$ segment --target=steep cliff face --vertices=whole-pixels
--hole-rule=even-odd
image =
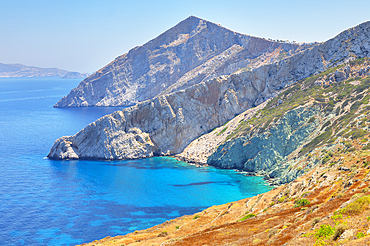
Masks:
[[[304,144],[308,142],[318,135],[320,131],[319,122],[324,118],[324,114],[318,106],[313,106],[311,102],[310,104],[300,107],[288,112],[272,126],[268,129],[259,133],[251,134],[251,136],[243,136],[227,142],[219,146],[216,152],[210,156],[207,162],[211,165],[222,168],[242,170],[253,173],[260,173],[272,178],[286,176],[286,172],[290,164],[287,160],[290,155]],[[304,172],[302,169],[298,170],[291,170],[295,173],[290,175],[292,180]],[[308,122],[313,116],[316,120]]]
[[[281,59],[285,55],[290,55],[307,48],[312,45],[303,45],[274,42],[237,33],[210,22],[192,16],[145,44],[134,48],[127,53],[117,58],[112,62],[83,81],[66,96],[61,99],[54,107],[104,106],[126,106],[155,97],[159,94],[167,94],[222,75],[228,75],[236,71],[240,68],[248,66],[255,67]]]
[[[222,125],[228,120],[254,105],[258,105],[269,98],[276,96],[277,92],[288,85],[324,70],[330,66],[350,60],[356,57],[360,58],[366,56],[370,50],[370,40],[368,36],[370,32],[370,23],[365,23],[343,32],[334,38],[322,44],[304,51],[273,64],[262,66],[251,71],[237,73],[229,76],[225,76],[195,85],[168,95],[161,96],[148,100],[130,108],[119,111],[105,117],[91,124],[86,128],[74,136],[62,138],[56,141],[49,155],[50,158],[93,158],[114,159],[137,158],[158,154],[178,154],[194,139],[218,126]],[[148,134],[153,145],[141,145],[144,154],[137,154],[133,151],[125,152],[125,140],[131,128],[138,128],[142,133]],[[90,140],[94,138],[100,138],[95,141]],[[109,144],[114,140],[115,145]],[[133,134],[134,138],[139,134]],[[67,152],[72,154],[66,155]]]

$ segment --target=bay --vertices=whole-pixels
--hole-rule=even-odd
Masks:
[[[147,228],[182,215],[195,213],[209,206],[226,203],[263,193],[271,189],[260,177],[246,177],[231,170],[221,170],[210,167],[196,167],[169,157],[158,157],[147,159],[119,161],[85,161],[81,160],[61,161],[50,160],[46,157],[54,141],[61,136],[74,134],[93,121],[106,114],[123,109],[123,107],[53,108],[53,105],[80,82],[76,79],[42,78],[0,78],[0,236],[2,244],[9,245],[73,245],[92,241],[109,236],[121,235]]]

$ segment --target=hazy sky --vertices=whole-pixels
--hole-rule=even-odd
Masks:
[[[87,72],[94,72],[110,62],[118,56],[127,52],[133,47],[144,44],[189,16],[193,15],[217,23],[234,31],[254,36],[303,42],[324,41],[334,36],[343,30],[370,20],[370,0],[307,0],[279,0],[229,1],[215,0],[210,1],[192,0],[185,1],[169,0],[146,1],[142,0],[121,1],[107,0],[102,1],[94,0],[0,0],[0,63],[17,63],[42,67],[55,67],[72,71]]]

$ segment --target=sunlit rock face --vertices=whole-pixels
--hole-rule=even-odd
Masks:
[[[79,85],[57,103],[55,107],[107,106],[124,106],[133,105],[138,102],[153,98],[159,94],[167,94],[222,75],[228,75],[244,67],[251,69],[276,61],[312,46],[308,44],[301,45],[295,44],[274,42],[237,33],[216,24],[191,16],[154,39],[141,46],[137,46],[124,55],[118,57],[109,64],[82,81]]]
[[[62,159],[92,158],[97,159],[124,159],[149,157],[155,155],[176,154],[182,152],[189,143],[198,137],[221,125],[252,106],[257,105],[274,96],[281,89],[304,78],[308,77],[333,65],[355,58],[366,57],[370,50],[370,23],[368,22],[345,31],[334,38],[324,43],[305,50],[278,62],[256,68],[250,71],[242,72],[209,80],[169,94],[156,96],[155,98],[142,102],[136,105],[103,117],[85,128],[75,135],[58,139],[53,146],[49,154],[49,158]]]

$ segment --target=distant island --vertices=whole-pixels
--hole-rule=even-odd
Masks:
[[[8,64],[0,63],[0,77],[59,77],[67,79],[74,78],[84,78],[88,76],[90,75],[87,73],[72,72],[56,68],[42,68],[30,66],[28,66],[20,64]]]

